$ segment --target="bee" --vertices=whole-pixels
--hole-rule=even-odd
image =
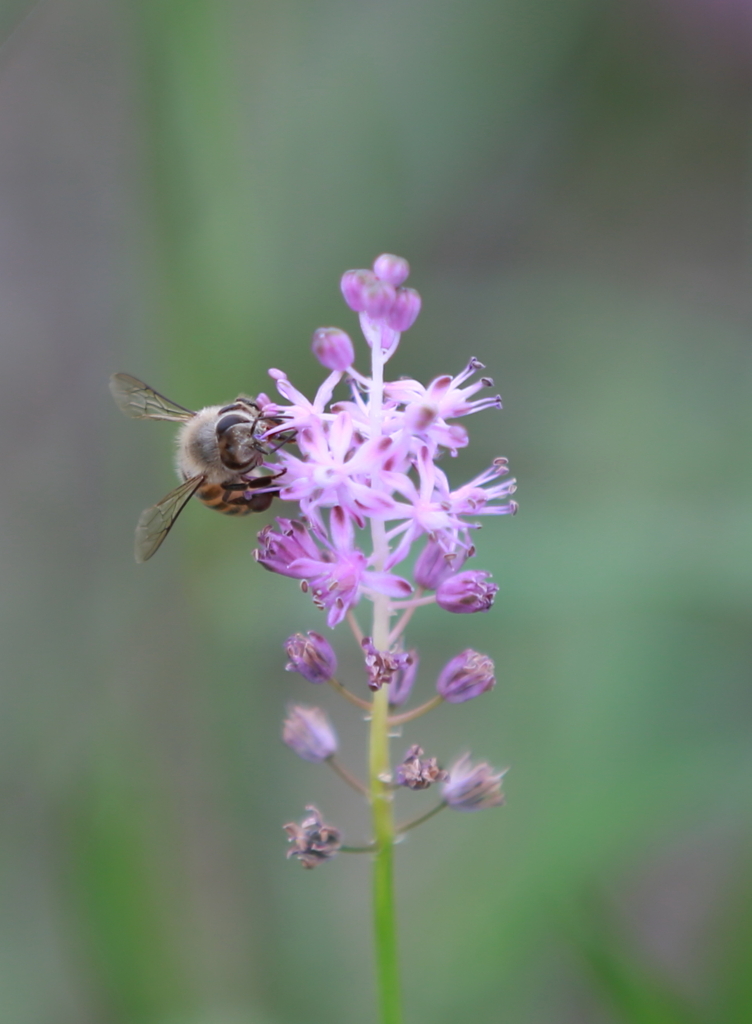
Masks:
[[[181,424],[177,437],[176,468],[182,482],[159,502],[142,513],[137,524],[135,538],[135,559],[141,564],[155,554],[186,504],[194,495],[207,506],[227,515],[240,516],[267,510],[279,490],[272,483],[280,474],[268,475],[257,471],[266,456],[276,450],[263,439],[267,431],[281,424],[280,418],[264,417],[255,399],[242,395],[229,405],[207,407],[195,412],[169,400],[139,380],[127,374],[117,373],[110,378],[110,390],[119,408],[131,418],[174,421]],[[294,435],[290,432],[277,441],[276,447],[288,442]]]

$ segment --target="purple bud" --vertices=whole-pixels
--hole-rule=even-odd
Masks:
[[[354,351],[352,341],[345,332],[335,327],[325,327],[315,331],[312,338],[312,351],[320,363],[326,368],[333,371],[343,371],[353,364],[354,358]]]
[[[433,758],[422,759],[424,751],[419,745],[413,745],[407,750],[404,761],[396,768],[396,776],[397,784],[414,790],[428,788],[433,782],[442,782],[449,779],[449,773],[439,767],[437,759]]]
[[[400,288],[397,292],[393,303],[386,317],[387,324],[395,330],[402,332],[410,328],[418,317],[421,307],[421,298],[418,292],[411,288]]]
[[[348,306],[356,312],[362,312],[366,309],[365,292],[368,287],[376,283],[375,275],[371,271],[365,270],[349,270],[342,276],[340,285],[343,296]]]
[[[337,748],[337,737],[325,711],[317,707],[301,705],[291,705],[288,709],[288,715],[284,722],[282,736],[284,742],[299,756],[307,761],[316,763],[324,761],[335,753]]]
[[[458,570],[464,562],[464,553],[446,552],[436,541],[429,539],[417,559],[414,568],[414,578],[419,587],[429,590],[434,590],[446,579]]]
[[[326,682],[335,675],[337,667],[337,660],[334,650],[325,638],[319,634],[311,631],[306,635],[299,633],[293,635],[286,640],[284,645],[289,661],[285,667],[287,671],[297,672],[310,682],[318,684]]]
[[[460,703],[473,698],[491,689],[495,685],[494,664],[490,658],[471,649],[467,649],[449,661],[440,672],[436,686],[437,691],[444,700],[450,703]]]
[[[408,278],[410,271],[409,263],[403,258],[389,254],[382,254],[374,261],[373,270],[377,278],[396,287],[402,284]]]
[[[396,296],[395,289],[390,284],[376,280],[371,284],[367,285],[363,290],[364,311],[373,321],[380,321],[388,318],[395,304]]]
[[[341,834],[339,830],[324,823],[316,807],[310,805],[305,808],[310,814],[299,823],[294,822],[283,825],[291,845],[287,853],[287,858],[296,857],[304,868],[310,869],[335,855],[341,846]]]
[[[405,703],[409,697],[416,677],[419,664],[419,658],[417,650],[411,650],[407,652],[408,659],[405,665],[396,674],[390,683],[389,694],[389,703],[391,707],[398,707]]]
[[[469,754],[464,754],[449,770],[449,780],[443,784],[443,798],[446,804],[455,809],[465,811],[479,810],[503,804],[505,799],[501,789],[501,781],[507,769],[497,772],[488,764],[484,762],[475,765],[471,763]]]
[[[442,609],[455,613],[470,613],[489,610],[494,601],[494,595],[499,589],[496,584],[486,582],[490,577],[490,573],[483,571],[465,571],[449,577],[440,584],[436,593],[436,602]]]

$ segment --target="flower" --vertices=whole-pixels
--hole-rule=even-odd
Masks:
[[[306,810],[311,813],[299,823],[293,822],[283,826],[292,845],[287,852],[287,858],[297,857],[304,868],[312,869],[320,863],[333,857],[342,845],[340,831],[332,826],[323,823],[320,812],[314,805],[307,805]]]
[[[355,351],[348,335],[337,327],[320,327],[313,334],[311,341],[311,348],[318,361],[329,370],[345,370],[352,365],[355,358]]]
[[[442,670],[437,680],[436,688],[440,696],[449,703],[460,703],[471,699],[491,689],[495,685],[494,664],[490,658],[471,649],[467,649],[449,661]]]
[[[291,705],[288,709],[288,714],[283,724],[282,736],[284,743],[303,759],[315,763],[325,761],[337,751],[337,738],[330,720],[324,711],[317,707],[301,705]]]
[[[483,571],[465,571],[449,577],[440,584],[436,592],[436,602],[443,609],[450,612],[462,614],[489,610],[493,604],[495,593],[499,590],[498,585],[486,582],[490,577],[490,573]]]
[[[444,781],[449,779],[449,773],[440,768],[436,758],[421,760],[424,752],[420,746],[414,744],[408,750],[402,763],[397,767],[396,778],[398,784],[414,790],[428,788],[432,783]]]
[[[501,781],[507,769],[497,772],[488,764],[484,762],[473,765],[468,754],[464,754],[449,770],[449,780],[444,783],[442,793],[445,803],[456,810],[473,811],[503,804],[505,799],[501,789]]]
[[[337,660],[334,650],[325,638],[318,633],[309,630],[307,636],[298,632],[287,639],[284,645],[287,655],[290,660],[285,667],[287,671],[296,671],[310,682],[318,684],[326,682],[335,675],[337,668]]]
[[[413,590],[407,581],[390,573],[369,570],[367,556],[354,546],[352,521],[340,507],[334,507],[331,512],[329,527],[331,538],[317,534],[317,540],[301,521],[278,518],[278,531],[267,525],[258,535],[259,547],[254,552],[255,559],[270,571],[300,579],[305,592],[310,591],[317,607],[327,611],[327,624],[332,628],[342,621],[350,607],[358,601],[364,588],[396,597],[407,597]]]

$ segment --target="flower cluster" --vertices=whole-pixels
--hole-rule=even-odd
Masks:
[[[478,359],[472,358],[458,374],[438,376],[426,386],[413,379],[387,380],[384,368],[420,312],[419,293],[404,285],[410,270],[404,258],[382,254],[370,270],[347,271],[340,285],[346,304],[359,315],[361,330],[371,351],[370,376],[354,368],[355,348],[348,334],[336,327],[319,328],[312,337],[312,352],[329,373],[310,401],[281,370],[269,370],[280,399],[259,398],[264,418],[273,425],[264,437],[275,454],[265,465],[274,472],[280,499],[297,505],[297,515],[279,518],[260,532],[255,557],[266,570],[296,579],[323,612],[331,629],[347,618],[360,647],[366,683],[376,705],[383,689],[393,724],[409,721],[440,703],[462,703],[491,689],[496,681],[492,659],[469,649],[451,659],[438,675],[435,696],[421,707],[395,714],[410,698],[419,670],[418,653],[404,646],[404,629],[417,607],[431,603],[454,615],[489,611],[498,588],[485,570],[467,567],[476,552],[472,538],[481,517],[514,514],[515,481],[509,477],[506,459],[499,457],[465,485],[455,487],[437,461],[444,455],[456,456],[470,440],[462,420],[481,411],[501,409],[501,401]],[[472,810],[501,803],[501,773],[463,757],[447,773],[415,743],[396,770],[394,785],[416,790],[442,782],[442,806]],[[329,642],[319,632],[292,635],[286,643],[287,668],[315,684],[327,683],[361,708],[371,708],[370,702],[346,689],[336,678],[337,658]],[[290,709],[282,737],[295,752],[309,761],[330,763],[346,780],[348,775],[335,759],[336,735],[322,709],[296,705]],[[310,867],[321,858],[308,840],[321,823],[316,813],[299,826],[286,826],[294,846],[291,852]],[[356,619],[356,607],[364,597],[374,605],[374,628],[363,630]],[[383,770],[369,789],[387,784]]]

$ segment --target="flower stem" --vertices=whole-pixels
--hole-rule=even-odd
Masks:
[[[381,1024],[401,1024],[402,1019],[397,949],[393,870],[393,861],[395,833],[393,815],[393,795],[389,749],[389,694],[386,686],[375,693],[370,726],[369,771],[372,808],[373,832],[376,848],[374,859],[374,885],[373,889],[376,968]],[[390,612],[388,596],[378,595],[374,599],[373,642],[377,649],[387,650],[389,642]],[[383,523],[371,521],[376,565],[383,562],[387,543]]]
[[[349,770],[344,767],[334,755],[331,755],[326,761],[339,777],[351,787],[362,795],[368,797],[369,791]]]
[[[401,835],[410,830],[420,825],[431,818],[447,806],[446,802],[442,801],[427,812],[403,824],[397,826],[397,834]]]
[[[439,695],[436,695],[428,701],[416,708],[398,715],[394,715],[389,718],[389,726],[395,726],[400,725],[418,718],[437,707],[442,703],[444,698]]]
[[[327,681],[333,689],[353,705],[370,713],[371,709],[371,702],[358,697],[349,690],[335,678],[331,678]]]

